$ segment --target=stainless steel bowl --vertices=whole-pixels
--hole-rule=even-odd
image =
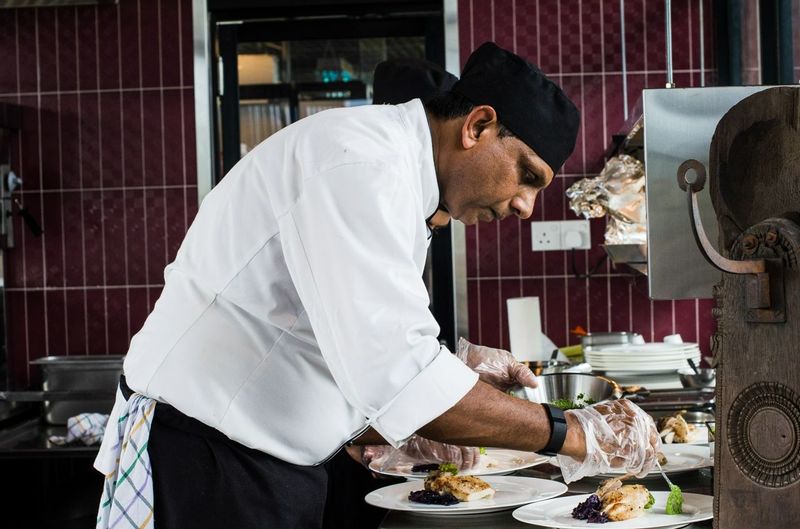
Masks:
[[[561,399],[570,399],[574,400],[581,394],[586,398],[598,402],[620,397],[622,392],[619,386],[613,381],[605,377],[579,373],[551,373],[539,375],[539,384],[537,388],[523,388],[515,394],[533,402],[543,403]]]
[[[548,373],[560,372],[572,365],[572,363],[554,360],[544,360],[542,361],[526,361],[522,363],[529,367],[534,373],[537,376]]]
[[[694,372],[691,368],[682,368],[678,370],[679,378],[684,388],[688,388],[715,387],[715,369],[709,368],[698,368],[699,374]]]

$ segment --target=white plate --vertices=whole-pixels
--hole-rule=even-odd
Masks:
[[[667,463],[661,466],[666,474],[675,474],[692,471],[698,469],[713,466],[713,461],[710,456],[710,447],[697,444],[662,444],[662,451],[667,459]],[[624,469],[606,474],[600,474],[593,477],[600,478],[605,478],[618,476],[626,473]],[[554,466],[559,466],[557,457],[552,457],[549,462]],[[654,468],[647,476],[653,476],[659,474],[658,468]]]
[[[473,475],[480,476],[509,474],[522,469],[545,463],[550,459],[546,456],[531,452],[488,447],[486,451],[486,457],[494,462],[492,466],[479,466],[470,470],[461,472],[462,475]],[[425,479],[427,472],[411,472],[411,466],[401,466],[393,468],[381,469],[379,461],[372,461],[369,466],[370,470],[385,475],[415,479]]]
[[[684,493],[683,513],[679,515],[669,515],[665,514],[666,499],[669,493],[664,491],[650,491],[656,501],[655,505],[642,516],[629,520],[614,522],[610,522],[606,525],[591,524],[584,520],[579,520],[572,517],[571,512],[580,502],[585,501],[590,495],[565,496],[518,508],[512,513],[514,518],[522,522],[533,524],[542,527],[565,529],[584,529],[588,527],[603,527],[609,529],[638,529],[675,528],[682,527],[688,524],[713,518],[713,496],[688,493]]]
[[[458,503],[450,506],[421,504],[409,501],[408,496],[410,492],[423,489],[423,482],[415,480],[384,487],[368,494],[364,499],[368,504],[385,509],[437,515],[455,515],[483,513],[505,510],[534,502],[550,499],[565,493],[568,489],[563,483],[543,479],[513,476],[496,476],[484,478],[496,491],[493,498]]]
[[[661,354],[681,351],[696,350],[700,351],[697,343],[668,344],[664,343],[650,343],[648,344],[619,344],[596,346],[592,346],[587,348],[586,352],[591,353],[599,352],[633,354]]]

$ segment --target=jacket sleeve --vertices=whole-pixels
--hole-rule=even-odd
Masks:
[[[476,383],[477,375],[437,342],[439,328],[429,309],[428,294],[414,259],[419,244],[425,249],[426,237],[420,238],[420,222],[424,222],[418,196],[399,167],[377,162],[341,165],[304,180],[300,199],[280,218],[281,242],[292,279],[309,316],[314,333],[326,363],[344,396],[388,442],[398,446],[417,430],[457,403]]]

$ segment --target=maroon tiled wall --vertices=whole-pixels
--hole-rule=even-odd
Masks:
[[[197,207],[192,60],[191,0],[120,0],[117,5],[0,10],[0,100],[24,106],[23,131],[11,149],[12,168],[25,182],[19,198],[44,227],[44,235],[35,238],[17,218],[15,224],[16,247],[4,253],[9,364],[13,385],[21,388],[36,383],[36,371],[28,368],[28,361],[44,355],[125,353],[130,336],[139,329],[163,285],[163,267],[172,259]]]
[[[530,222],[511,218],[502,222],[467,228],[467,265],[471,339],[483,344],[509,347],[505,299],[510,297],[540,296],[544,332],[559,346],[578,341],[569,331],[578,324],[590,331],[637,331],[649,341],[677,332],[687,341],[698,341],[706,355],[709,351],[709,338],[713,328],[711,300],[655,301],[648,299],[646,277],[631,275],[625,267],[614,268],[605,263],[591,279],[575,279],[571,270],[570,252],[532,252]],[[564,191],[577,180],[598,175],[604,164],[604,152],[624,122],[619,0],[458,0],[461,62],[480,44],[490,39],[535,63],[564,88],[582,111],[582,126],[575,151],[551,186],[540,195],[531,221],[577,219],[567,205]],[[632,110],[643,88],[663,87],[666,81],[664,1],[660,0],[625,0],[625,34],[627,65],[628,107]],[[699,86],[702,73],[706,84],[713,84],[711,2],[704,0],[704,31],[705,73],[700,71],[700,45],[699,2],[695,0],[672,0],[672,23],[674,79],[678,87]],[[604,220],[591,221],[593,250],[576,252],[577,271],[584,273],[602,257]]]

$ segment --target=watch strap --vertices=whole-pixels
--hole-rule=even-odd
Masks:
[[[542,404],[548,417],[550,428],[550,436],[547,444],[539,453],[543,455],[552,456],[556,455],[562,448],[566,438],[567,430],[567,423],[563,410],[550,404]]]

